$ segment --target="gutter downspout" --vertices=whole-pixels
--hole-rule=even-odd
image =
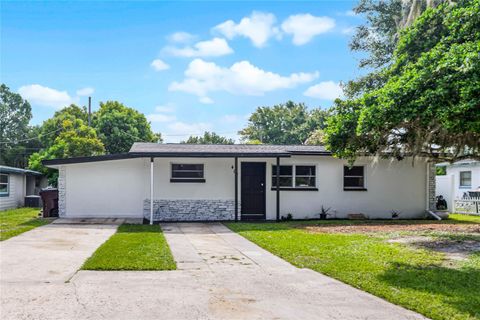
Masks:
[[[280,191],[279,187],[280,171],[280,157],[277,157],[276,160],[276,221],[280,221]]]
[[[430,173],[430,162],[427,161],[426,166],[426,205],[425,209],[427,212],[430,211],[429,202],[429,193],[430,189],[429,184],[430,176],[429,171]]]
[[[150,159],[150,225],[153,225],[153,204],[154,186],[154,159],[152,156]]]
[[[235,196],[234,194],[235,202],[235,209],[234,207],[235,213],[235,221],[238,221],[238,157],[235,157],[234,160],[234,181],[235,185],[234,188]]]

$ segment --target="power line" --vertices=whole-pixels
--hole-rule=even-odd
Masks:
[[[29,150],[39,150],[44,149],[40,147],[38,148],[32,148],[22,147],[22,149]],[[7,150],[11,148],[5,147],[0,147],[0,150]]]
[[[61,128],[57,128],[59,129],[40,135],[39,135],[36,137],[23,139],[15,141],[4,141],[0,142],[0,144],[16,144],[20,142],[24,142],[34,140],[39,140],[40,138],[41,137],[55,133],[63,129]]]
[[[203,132],[199,132],[195,133],[189,133],[169,134],[165,134],[161,133],[162,137],[165,136],[180,136],[197,135],[201,135],[205,133]],[[229,134],[236,134],[239,132],[218,132],[212,131],[215,133],[220,135]]]
[[[0,142],[0,144],[16,144],[20,142],[24,142],[34,140],[39,140],[40,138],[41,137],[49,135],[57,132],[63,129],[64,128],[59,128],[59,129],[40,135],[36,137],[23,139],[15,141],[4,141]],[[161,136],[164,137],[172,137],[191,136],[195,136],[204,134],[204,132],[188,133],[166,134],[164,134],[160,132]],[[220,135],[231,134],[237,134],[238,132],[236,131],[234,132],[215,132],[215,133]],[[125,131],[123,132],[134,138],[138,138]]]

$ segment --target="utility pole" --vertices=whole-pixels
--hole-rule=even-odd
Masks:
[[[89,95],[88,100],[88,126],[91,127],[91,98]]]

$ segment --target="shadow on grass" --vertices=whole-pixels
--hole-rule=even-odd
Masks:
[[[411,289],[440,297],[443,303],[447,304],[459,312],[467,314],[474,318],[480,318],[480,269],[473,265],[467,265],[462,268],[456,269],[439,266],[418,266],[402,263],[398,263],[379,276],[380,280],[398,288],[407,289]]]
[[[124,224],[120,225],[117,231],[117,233],[156,233],[161,232],[161,229],[159,225],[150,225],[130,224]]]
[[[430,235],[432,236],[437,240],[454,241],[458,242],[467,241],[473,241],[480,242],[480,234],[471,232],[456,233],[440,232],[435,232]]]
[[[40,218],[33,218],[29,220],[22,223],[18,224],[18,226],[28,226],[35,227],[44,225],[49,223],[52,221],[42,219]]]
[[[236,232],[251,231],[277,231],[290,230],[296,228],[297,225],[292,222],[228,222],[224,223],[227,227]]]

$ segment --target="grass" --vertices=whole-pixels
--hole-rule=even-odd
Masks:
[[[18,235],[20,234],[51,222],[51,220],[46,219],[38,218],[39,208],[18,208],[20,209],[15,209],[0,211],[0,241],[2,241]]]
[[[87,270],[173,270],[177,268],[168,245],[159,226],[157,225],[134,225],[124,224],[119,227],[116,233],[97,249],[94,253],[84,264],[82,269]]]
[[[468,261],[459,261],[454,268],[444,266],[444,253],[411,247],[404,244],[386,242],[387,234],[368,234],[312,233],[302,228],[307,225],[336,224],[380,223],[380,221],[362,221],[338,220],[318,221],[296,221],[277,223],[227,223],[228,227],[280,257],[299,267],[309,268],[337,279],[399,305],[418,312],[432,319],[480,319],[480,252],[470,254]],[[436,223],[480,223],[480,217],[460,215],[451,215],[452,219]],[[404,224],[408,221],[389,221],[383,222]],[[452,233],[446,237],[463,238]],[[425,222],[417,219],[413,224]]]
[[[459,223],[480,223],[480,215],[475,216],[475,215],[455,214],[450,214],[449,217],[449,219],[445,220],[441,220],[445,223],[449,223],[447,222],[452,221]]]

